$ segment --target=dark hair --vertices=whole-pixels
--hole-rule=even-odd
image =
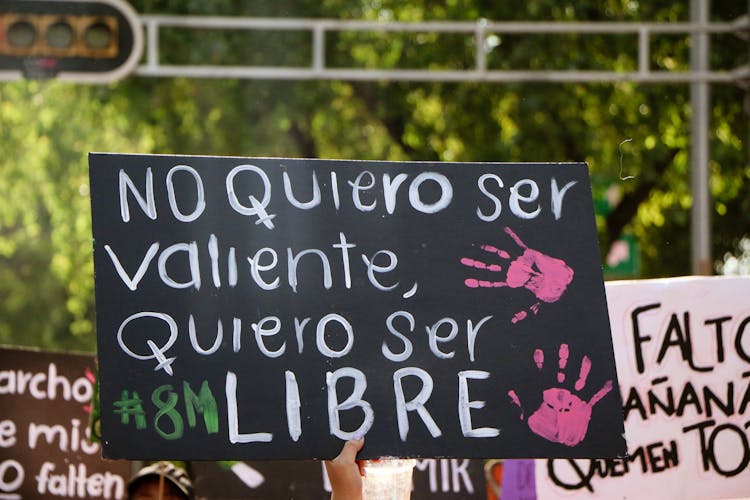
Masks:
[[[137,487],[148,479],[157,479],[162,477],[183,494],[187,499],[192,500],[194,491],[191,479],[185,470],[170,462],[164,461],[160,461],[144,467],[137,472],[129,481],[127,489],[130,498]]]

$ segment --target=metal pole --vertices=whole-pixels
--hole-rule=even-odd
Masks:
[[[691,185],[693,201],[691,213],[691,227],[692,273],[698,275],[712,275],[711,239],[711,195],[709,187],[709,140],[710,100],[709,83],[705,81],[695,81],[690,84],[691,114]],[[705,30],[691,33],[691,72],[707,72],[709,68],[709,35]],[[691,24],[705,25],[709,22],[710,0],[691,0],[690,9]]]

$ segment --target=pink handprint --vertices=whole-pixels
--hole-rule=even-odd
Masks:
[[[541,405],[528,419],[528,426],[536,434],[550,441],[571,446],[575,446],[585,438],[591,416],[593,406],[611,391],[613,386],[612,380],[607,380],[603,386],[587,403],[566,389],[558,387],[549,388],[543,391],[543,399]],[[582,360],[578,378],[574,385],[575,390],[579,391],[584,388],[591,368],[591,360],[585,355]],[[564,371],[569,357],[569,349],[567,344],[561,344],[559,350],[559,369],[556,380],[561,384],[566,380]],[[523,408],[517,394],[514,390],[509,390],[508,395],[513,403],[521,409],[520,419],[524,419]],[[534,354],[534,360],[538,369],[542,368],[544,361],[544,353],[538,348]]]
[[[528,247],[522,241],[508,226],[503,229],[524,252],[513,260],[508,252],[490,245],[479,245],[482,250],[506,260],[511,260],[506,273],[505,281],[492,281],[467,278],[464,282],[468,288],[490,288],[503,287],[518,288],[523,287],[532,292],[538,301],[527,308],[532,312],[537,315],[541,302],[553,303],[560,299],[573,278],[574,272],[563,260],[551,257]],[[485,262],[467,257],[463,257],[460,262],[465,266],[492,272],[501,272],[503,268],[498,264],[489,264]],[[521,310],[514,315],[512,322],[516,323],[526,318],[529,313],[525,310]]]

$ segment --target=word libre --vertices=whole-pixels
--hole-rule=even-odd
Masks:
[[[184,435],[186,427],[193,429],[200,427],[207,434],[216,434],[220,427],[217,401],[209,385],[204,381],[196,394],[188,382],[183,382],[181,393],[170,384],[165,384],[154,389],[148,399],[144,401],[136,391],[123,390],[120,399],[113,403],[123,425],[133,424],[136,430],[145,430],[150,424],[162,439],[169,440],[181,439]],[[326,373],[329,427],[334,435],[344,440],[352,438],[354,434],[368,432],[372,426],[374,417],[372,405],[363,398],[368,383],[363,373],[350,367]],[[424,370],[414,367],[400,368],[393,376],[394,398],[399,434],[402,441],[406,441],[409,431],[409,412],[414,412],[433,437],[440,437],[442,431],[426,407],[433,385],[430,375]],[[497,428],[472,428],[471,408],[482,408],[485,402],[469,400],[469,380],[482,380],[488,378],[489,372],[467,371],[458,373],[458,393],[457,412],[463,435],[467,437],[493,437],[500,434]],[[225,387],[227,414],[226,426],[229,442],[236,443],[269,442],[275,437],[270,432],[240,432],[237,403],[237,374],[227,371]],[[286,391],[286,414],[288,437],[297,442],[302,434],[301,400],[295,372],[287,371],[285,375]],[[341,428],[341,411],[357,407],[364,413],[364,420],[358,429],[348,432]],[[403,386],[405,377],[415,377],[423,384],[417,396],[407,401]],[[337,388],[338,381],[345,377],[351,378],[354,384],[353,393],[340,403]],[[150,415],[145,409],[147,400],[154,408]]]

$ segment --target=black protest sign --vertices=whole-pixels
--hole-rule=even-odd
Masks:
[[[585,164],[462,164],[91,154],[90,163],[104,454],[112,458],[257,459],[331,458],[339,452],[341,441],[366,432],[362,457],[395,456],[480,458],[487,457],[604,457],[624,454],[623,427],[587,168]]]
[[[191,462],[191,468],[197,497],[227,500],[259,500],[273,498],[292,498],[296,500],[329,500],[331,495],[331,486],[322,463],[310,461],[258,461],[248,462],[237,461],[233,462]],[[487,498],[483,461],[463,459],[417,459],[412,473],[413,487],[410,498],[414,500],[428,499],[439,500],[483,500]]]
[[[115,499],[124,497],[126,482],[130,474],[129,462],[102,460],[99,444],[90,441],[88,428],[93,390],[94,357],[87,355],[45,352],[0,347],[0,499],[38,498],[92,498]]]

